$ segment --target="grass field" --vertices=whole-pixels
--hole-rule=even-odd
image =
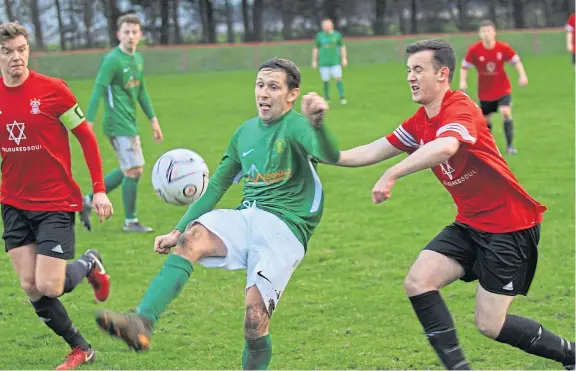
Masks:
[[[438,231],[453,220],[455,211],[451,198],[429,171],[416,174],[397,182],[392,199],[382,205],[372,206],[370,194],[372,186],[390,162],[363,169],[349,169],[321,166],[319,171],[325,190],[325,211],[323,221],[315,232],[307,256],[294,275],[272,320],[273,369],[441,369],[403,292],[403,279],[420,250]],[[62,298],[73,320],[98,352],[96,362],[85,368],[100,369],[239,369],[243,342],[243,291],[246,272],[210,270],[197,266],[181,296],[173,302],[158,324],[150,353],[136,354],[98,330],[92,315],[98,307],[129,311],[138,304],[148,284],[166,259],[151,252],[154,235],[130,235],[122,232],[123,214],[120,189],[110,195],[117,215],[89,233],[77,228],[77,255],[89,248],[100,249],[113,282],[110,299],[104,304],[95,304],[89,285],[83,282],[74,292]],[[511,312],[539,320],[548,329],[574,339],[574,283],[574,76],[567,56],[556,56],[523,58],[531,81],[527,88],[517,88],[515,72],[510,70],[514,85],[514,110],[518,155],[508,159],[512,169],[530,193],[549,207],[543,226],[538,270],[528,297],[519,297],[512,305]],[[141,120],[141,136],[148,165],[139,189],[139,218],[160,233],[169,232],[186,209],[163,204],[152,192],[149,171],[156,159],[165,151],[182,146],[199,152],[214,170],[232,132],[244,120],[254,115],[253,72],[223,72],[214,74],[149,76],[147,83],[165,135],[165,143],[153,143],[147,121]],[[327,118],[343,149],[371,141],[390,132],[417,108],[411,101],[403,64],[351,66],[344,73],[349,106],[333,104]],[[0,369],[51,369],[68,353],[67,345],[38,320],[13,271],[7,254],[0,254]],[[561,369],[558,365],[484,338],[476,329],[473,320],[475,284],[456,283],[442,292],[454,316],[464,350],[475,369]],[[88,174],[78,143],[73,139],[74,173],[86,192],[89,186]],[[85,108],[88,101],[93,81],[68,81]],[[303,67],[303,92],[321,89],[321,83],[316,71]],[[97,126],[106,172],[118,166],[108,143],[103,139]],[[240,200],[240,186],[234,186],[220,203],[220,207],[234,207]],[[504,147],[500,118],[495,120],[495,140]]]

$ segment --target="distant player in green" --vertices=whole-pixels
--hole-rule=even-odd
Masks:
[[[142,55],[136,52],[137,45],[142,35],[140,18],[134,14],[127,14],[118,19],[118,37],[120,44],[104,56],[98,72],[92,96],[89,103],[86,117],[88,122],[92,125],[95,119],[101,98],[105,101],[103,124],[104,135],[108,137],[113,147],[120,166],[105,176],[105,182],[107,193],[122,185],[122,195],[125,214],[124,230],[128,232],[151,232],[152,229],[141,224],[137,218],[136,212],[137,190],[138,182],[143,172],[144,160],[136,118],[137,104],[139,103],[147,117],[150,121],[154,140],[160,142],[163,138],[162,132],[152,106],[143,78],[144,64]],[[92,193],[84,197],[84,203],[80,218],[81,222],[87,229],[91,230],[90,216],[92,208]]]
[[[302,108],[303,115],[293,110],[293,105],[299,94],[300,72],[292,61],[281,59],[272,59],[261,66],[256,78],[255,93],[258,115],[242,124],[233,135],[221,161],[203,196],[191,206],[172,232],[156,238],[154,248],[159,254],[167,254],[175,247],[159,274],[153,279],[135,315],[104,311],[97,314],[97,324],[112,335],[120,337],[131,347],[138,350],[144,350],[150,347],[152,328],[171,301],[178,295],[193,271],[193,263],[230,270],[247,269],[247,282],[245,288],[245,343],[242,361],[242,369],[259,370],[268,369],[272,355],[269,321],[292,274],[304,257],[308,242],[323,213],[323,190],[312,159],[335,164],[341,156],[337,145],[323,122],[323,116],[329,105],[318,95],[312,92],[303,97]],[[213,209],[231,185],[244,177],[243,201],[237,209]]]
[[[329,102],[329,82],[332,76],[336,82],[341,104],[347,104],[344,94],[344,88],[342,80],[342,67],[346,67],[348,63],[347,58],[347,53],[342,34],[334,29],[334,25],[331,19],[325,19],[322,23],[322,31],[316,35],[314,44],[312,66],[315,68],[320,67],[320,71],[321,77],[324,83],[324,97]]]

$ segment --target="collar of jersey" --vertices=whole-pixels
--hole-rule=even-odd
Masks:
[[[259,119],[259,123],[263,126],[268,127],[273,125],[281,121],[289,115],[293,110],[294,109],[291,109],[288,111],[277,119],[277,120],[266,123],[260,117]]]

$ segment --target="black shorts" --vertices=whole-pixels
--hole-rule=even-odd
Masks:
[[[482,113],[486,116],[498,112],[499,106],[510,106],[512,102],[512,98],[510,94],[508,94],[503,96],[497,100],[491,101],[484,101],[480,100],[480,106]]]
[[[572,53],[571,56],[571,58],[572,64],[576,64],[576,54]]]
[[[4,230],[2,237],[5,242],[5,247],[6,251],[33,243],[37,243],[37,254],[68,260],[74,258],[75,252],[75,233],[74,229],[75,219],[75,212],[37,211],[28,211],[19,209],[9,205],[2,204],[1,208]]]
[[[463,224],[456,222],[443,229],[425,248],[442,254],[455,260],[464,268],[465,273],[461,280],[468,282],[478,280],[481,286],[489,292],[511,296],[520,295],[527,295],[535,273],[538,257],[538,246],[540,235],[540,224],[525,230],[507,233],[496,234],[480,231]]]

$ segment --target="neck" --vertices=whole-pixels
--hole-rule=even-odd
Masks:
[[[492,41],[483,41],[483,43],[484,47],[488,49],[492,49],[493,48],[495,44],[495,40],[490,40]]]
[[[19,76],[15,77],[11,76],[8,74],[3,74],[2,76],[5,86],[10,87],[16,87],[22,85],[28,77],[30,72],[28,68],[26,68],[23,74]]]
[[[131,50],[130,50],[126,48],[121,44],[120,45],[120,49],[125,53],[131,55],[133,55],[136,49],[135,48]]]
[[[424,106],[428,118],[431,118],[437,115],[440,111],[443,99],[446,93],[449,89],[449,87],[447,87],[442,90],[434,100]]]
[[[285,116],[287,112],[289,112],[292,108],[292,106],[281,113],[281,115],[273,119],[266,121],[263,120],[264,124],[269,125],[279,121],[280,120]]]

